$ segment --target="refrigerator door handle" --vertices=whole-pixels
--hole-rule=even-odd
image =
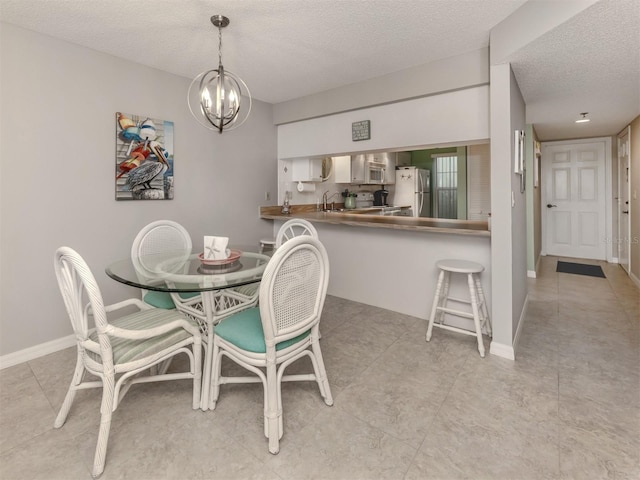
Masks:
[[[425,193],[421,192],[419,194],[419,205],[418,212],[416,212],[416,217],[419,217],[421,212],[422,212],[424,201],[424,194]]]

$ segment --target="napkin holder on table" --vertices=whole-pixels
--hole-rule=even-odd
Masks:
[[[227,247],[229,239],[228,237],[210,236],[204,236],[204,259],[209,260],[223,260],[228,258],[230,252]]]

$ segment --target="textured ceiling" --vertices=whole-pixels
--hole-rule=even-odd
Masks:
[[[212,14],[222,14],[230,18],[230,25],[223,30],[223,65],[246,81],[255,99],[275,103],[393,72],[437,59],[471,51],[488,45],[490,29],[523,4],[525,0],[493,0],[489,2],[473,0],[242,0],[203,1],[193,0],[1,0],[1,18],[5,21],[176,74],[192,78],[203,70],[217,66],[217,29],[209,22]]]
[[[526,0],[223,0],[0,0],[0,20],[146,65],[189,78],[217,65],[217,31],[208,20],[212,14],[223,14],[231,19],[230,26],[223,30],[223,62],[226,68],[245,80],[255,98],[270,103],[276,103],[364,80],[488,46],[490,30],[520,7]],[[528,121],[534,123],[543,140],[615,133],[640,112],[639,0],[602,0],[597,4],[514,54],[511,60],[528,107]],[[586,129],[576,131],[571,120],[581,111],[591,111],[593,120]],[[606,123],[596,124],[597,117]]]
[[[535,125],[537,134],[545,140],[592,137],[617,133],[634,118],[640,114],[640,0],[604,0],[593,5],[560,26],[535,40],[509,58],[527,106],[527,122]],[[590,123],[574,124],[581,112],[589,112]]]

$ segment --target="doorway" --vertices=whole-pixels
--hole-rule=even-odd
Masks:
[[[543,253],[548,255],[601,260],[607,260],[608,252],[606,248],[610,230],[610,219],[605,212],[610,211],[610,197],[607,193],[610,189],[610,147],[610,138],[595,138],[582,140],[550,142],[543,143],[542,156],[542,167],[543,189],[541,196]]]
[[[618,189],[617,200],[618,228],[617,249],[618,260],[623,269],[629,274],[630,268],[630,188],[630,127],[627,127],[618,137]]]

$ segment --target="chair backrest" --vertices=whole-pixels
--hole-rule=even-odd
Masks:
[[[319,238],[316,228],[309,221],[302,219],[292,219],[285,222],[280,228],[276,237],[275,249],[279,248],[283,243],[295,237],[302,235],[309,235],[315,238]]]
[[[156,255],[164,253],[179,252],[186,258],[190,254],[192,247],[192,241],[188,232],[183,226],[176,222],[168,220],[159,220],[148,224],[139,231],[133,242],[131,250],[131,260],[135,267],[138,274],[152,279],[154,276],[144,264],[144,256]],[[145,272],[150,272],[146,275],[145,276]]]
[[[302,235],[287,241],[276,251],[266,267],[261,283],[259,305],[265,339],[268,348],[280,342],[297,336],[312,328],[317,328],[326,296],[329,276],[329,263],[326,251],[320,240],[309,235]]]
[[[192,241],[190,236],[186,229],[178,223],[170,220],[158,220],[147,225],[140,230],[133,242],[131,252],[132,257],[138,257],[142,255],[151,255],[170,251],[191,250],[192,246]]]
[[[58,283],[77,341],[82,348],[88,347],[95,352],[101,351],[104,363],[111,357],[111,346],[106,332],[108,325],[104,302],[98,285],[90,269],[82,257],[74,250],[68,247],[61,247],[56,250],[54,262],[54,266]],[[99,345],[89,340],[90,331],[93,327],[88,323],[91,316],[100,340]]]

